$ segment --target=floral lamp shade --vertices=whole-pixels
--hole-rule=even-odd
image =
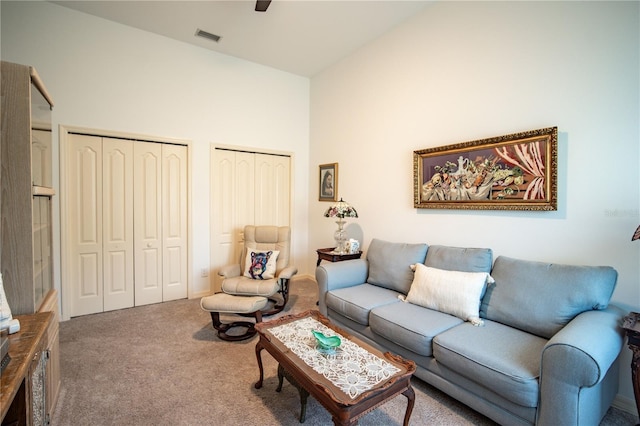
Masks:
[[[339,217],[337,218],[353,217],[357,218],[358,216],[356,209],[346,202],[341,198],[337,203],[328,208],[324,215],[326,217]]]
[[[640,226],[638,226],[638,227],[634,233],[632,237],[631,241],[634,241],[640,239]]]
[[[334,238],[336,242],[336,248],[333,250],[339,254],[343,254],[347,253],[347,236],[344,227],[345,222],[343,218],[348,217],[358,218],[357,210],[341,198],[338,202],[327,209],[324,214],[324,217],[335,217],[339,219],[336,222],[338,229],[334,234]]]

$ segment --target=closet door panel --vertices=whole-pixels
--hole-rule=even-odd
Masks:
[[[290,226],[290,194],[291,190],[290,173],[290,157],[280,156],[275,156],[273,169],[274,169],[273,178],[274,176],[274,201],[273,205],[274,211],[274,225],[279,226]]]
[[[236,262],[234,247],[235,240],[234,235],[235,190],[234,186],[236,165],[235,160],[235,152],[226,150],[214,150],[211,162],[213,191],[212,198],[212,225],[215,236],[215,242],[212,246],[212,260],[211,267],[215,270],[224,265]],[[211,273],[210,278],[215,292],[221,291],[221,277],[216,273]]]
[[[69,272],[71,295],[71,316],[84,315],[103,311],[103,278],[102,259],[103,255],[102,232],[102,138],[82,135],[74,135],[70,140],[68,155],[69,194],[68,198],[71,204],[68,221],[69,225],[70,257]]]
[[[161,302],[162,298],[162,145],[154,143],[134,142],[134,250],[135,262],[135,306]]]
[[[104,311],[126,308],[134,306],[134,265],[133,242],[133,141],[105,138],[103,142],[103,205],[104,289]]]
[[[255,190],[255,153],[236,152],[236,163],[234,181],[234,197],[232,210],[234,215],[232,228],[236,231],[236,243],[243,243],[244,241],[242,233],[245,225],[251,225],[255,223],[255,216],[256,206],[254,198]],[[239,257],[241,249],[235,253]]]
[[[255,208],[255,203],[253,198],[255,190],[255,155],[251,153],[240,152],[236,152],[235,159],[235,167],[234,180],[232,184],[234,189],[234,198],[232,201],[233,218],[232,223],[233,235],[233,246],[230,251],[232,258],[229,263],[239,263],[244,246],[244,226],[254,224]]]
[[[264,225],[289,226],[290,212],[290,158],[286,156],[261,154],[256,154],[255,225]]]
[[[213,224],[217,232],[217,238],[221,247],[230,247],[233,245],[234,221],[234,213],[235,209],[233,205],[235,197],[235,191],[233,187],[235,172],[235,153],[230,151],[222,150],[216,150],[214,160],[212,165],[215,176],[214,181]],[[233,260],[231,256],[224,256],[220,254],[225,252],[225,248],[217,252],[220,260],[229,262]]]
[[[163,302],[187,297],[187,199],[187,150],[186,146],[168,145],[162,145],[163,162],[162,167],[163,233]]]
[[[242,250],[244,238],[243,229],[246,224],[253,224],[254,219],[255,205],[253,199],[255,188],[255,154],[222,149],[214,149],[212,159],[212,227],[214,235],[214,242],[212,246],[212,258],[211,267],[214,271],[221,267],[229,264],[238,263]],[[220,291],[222,278],[213,272],[212,281],[214,291]]]
[[[270,155],[255,154],[256,160],[256,173],[254,198],[255,204],[255,210],[254,225],[274,225],[275,217],[275,210],[274,206],[275,202],[274,179],[274,156]]]

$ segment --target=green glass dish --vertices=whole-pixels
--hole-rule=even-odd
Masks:
[[[312,330],[312,334],[313,334],[317,342],[317,347],[322,350],[334,350],[341,345],[341,340],[339,336],[326,336],[322,333],[318,331]]]

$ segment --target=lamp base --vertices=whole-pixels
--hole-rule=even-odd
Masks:
[[[334,237],[336,244],[336,248],[333,250],[338,254],[347,254],[347,249],[346,245],[347,241],[347,236],[346,232],[344,228],[345,221],[341,218],[336,222],[338,226],[338,230],[334,232]]]

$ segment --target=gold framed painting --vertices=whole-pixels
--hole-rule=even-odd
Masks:
[[[433,148],[414,151],[413,158],[414,190],[414,207],[432,209],[509,210],[528,210],[557,211],[557,127],[545,128]]]
[[[337,201],[338,187],[338,163],[330,163],[328,164],[323,164],[319,166],[319,201]]]

